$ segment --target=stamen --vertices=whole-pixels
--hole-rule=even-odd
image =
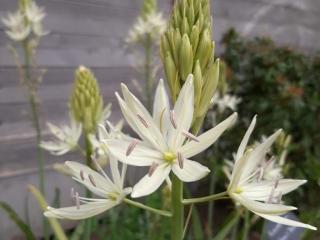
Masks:
[[[277,203],[280,204],[282,199],[282,194],[283,196],[282,192],[279,192],[279,195],[277,197]]]
[[[170,113],[170,120],[172,125],[176,130],[177,128],[176,119],[174,110],[171,110]]]
[[[273,198],[275,190],[275,189],[276,188],[272,187],[271,192],[268,199],[267,203],[272,203]]]
[[[81,169],[80,174],[81,180],[84,181],[85,180],[83,171]]]
[[[137,116],[141,123],[147,128],[149,128],[149,124],[147,122],[141,115],[137,114]]]
[[[184,158],[180,152],[178,152],[177,155],[178,163],[180,168],[183,169],[184,163]]]
[[[89,174],[88,176],[91,183],[95,188],[96,186],[96,184],[94,179],[92,175]]]
[[[262,167],[260,167],[259,172],[258,182],[262,180],[264,173],[264,168]]]
[[[278,187],[279,183],[279,178],[277,178],[275,182],[274,188],[276,189]]]
[[[79,193],[77,192],[76,191],[75,196],[76,206],[79,211],[80,208],[80,204]]]
[[[199,139],[197,137],[190,133],[184,130],[182,132],[183,136],[184,135],[189,139],[195,141],[195,142],[199,142]]]
[[[148,175],[150,176],[148,177],[151,177],[155,171],[156,169],[159,165],[158,163],[154,162],[153,162],[149,169]]]
[[[138,140],[137,139],[133,139],[133,140],[129,145],[126,152],[126,156],[129,156],[132,152],[138,143]]]
[[[70,195],[73,203],[74,201],[75,203],[75,195],[74,188],[71,188]]]

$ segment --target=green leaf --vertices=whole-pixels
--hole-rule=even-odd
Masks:
[[[53,231],[56,237],[56,239],[61,240],[68,240],[67,236],[65,234],[63,229],[57,219],[53,218],[49,218],[48,220]],[[29,184],[28,189],[33,195],[36,199],[42,211],[46,211],[48,206],[46,201],[43,196],[37,188]]]
[[[18,215],[8,204],[4,202],[0,202],[0,207],[7,213],[9,217],[19,228],[24,234],[27,240],[34,240],[36,239],[31,229]]]
[[[232,213],[228,218],[219,232],[213,239],[214,240],[222,240],[226,239],[227,236],[232,229],[235,224],[236,224],[240,216],[238,212],[234,212],[236,213]]]

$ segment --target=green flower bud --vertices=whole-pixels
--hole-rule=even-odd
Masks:
[[[197,60],[195,65],[194,72],[193,71],[194,78],[193,83],[194,81],[195,95],[195,108],[197,109],[198,105],[199,107],[202,91],[203,81],[200,64],[199,60]]]
[[[202,97],[200,101],[198,113],[197,111],[197,117],[199,117],[205,114],[209,108],[212,97],[213,97],[217,87],[219,78],[219,59],[217,59],[215,63],[211,66],[205,74],[204,77],[204,81],[202,91]]]
[[[198,60],[200,60],[201,69],[204,70],[211,56],[212,56],[213,44],[211,40],[210,32],[206,29],[202,34],[196,54],[196,57],[194,57]]]
[[[198,26],[195,25],[194,27],[193,25],[190,36],[190,41],[192,45],[193,49],[193,51],[194,55],[196,51],[198,46],[199,40],[199,30]]]
[[[165,72],[167,81],[170,89],[173,96],[175,96],[174,94],[176,89],[177,83],[177,72],[175,64],[172,58],[170,53],[168,52],[167,52],[164,64]]]
[[[100,120],[103,108],[103,99],[100,93],[99,87],[96,79],[92,72],[88,69],[81,65],[75,72],[75,77],[74,88],[69,103],[70,111],[76,121],[82,123],[84,129],[87,133],[91,133],[95,131],[97,125],[99,120]]]
[[[180,76],[183,81],[185,81],[187,77],[191,72],[192,74],[193,60],[193,52],[192,47],[189,40],[188,36],[185,33],[182,39],[182,43],[180,49],[179,57],[180,69]]]

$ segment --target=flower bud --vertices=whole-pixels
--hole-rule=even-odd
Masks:
[[[194,82],[195,100],[195,108],[197,109],[199,105],[202,93],[201,95],[201,93],[203,84],[203,80],[201,70],[200,64],[199,60],[197,60],[195,66],[193,74],[194,76]]]
[[[188,36],[185,33],[182,39],[182,43],[180,47],[179,60],[180,66],[180,76],[183,81],[185,81],[187,77],[191,72],[192,74],[193,60],[193,52],[191,44],[190,44]]]
[[[176,89],[176,87],[174,87],[178,85],[177,76],[177,72],[175,64],[172,58],[170,53],[168,52],[167,52],[164,64],[165,72],[167,81],[172,94],[174,94]]]
[[[199,108],[197,115],[199,117],[205,114],[210,106],[210,102],[216,90],[219,78],[219,59],[217,59],[215,63],[211,66],[205,74],[204,77],[203,89],[202,93],[202,97],[200,101]]]
[[[88,69],[81,65],[75,72],[75,79],[73,92],[70,99],[69,105],[71,113],[76,121],[82,123],[83,128],[87,133],[91,133],[95,131],[97,125],[102,113],[103,109],[103,99],[100,93],[99,87],[96,79],[92,72]]]

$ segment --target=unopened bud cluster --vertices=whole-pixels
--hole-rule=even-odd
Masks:
[[[70,103],[70,110],[75,120],[81,123],[86,133],[90,133],[94,132],[99,121],[103,110],[103,99],[100,93],[99,87],[96,79],[92,72],[87,68],[80,66],[75,73],[75,79],[74,88],[71,96]]]
[[[206,113],[210,105],[211,100],[217,87],[219,75],[219,60],[214,60],[214,52],[215,44],[211,36],[212,26],[210,12],[210,4],[208,0],[178,0],[175,5],[167,31],[163,35],[161,39],[161,56],[164,66],[166,76],[170,90],[174,100],[175,100],[184,82],[187,78],[188,74],[192,73],[194,75],[195,97],[195,118],[202,119]]]

